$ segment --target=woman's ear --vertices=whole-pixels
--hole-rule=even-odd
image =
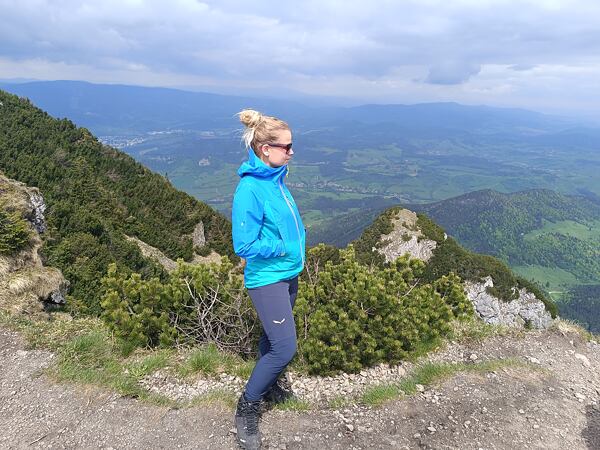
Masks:
[[[261,149],[262,153],[266,156],[269,156],[269,152],[266,149],[267,146],[268,148],[268,145],[264,144],[261,145]]]

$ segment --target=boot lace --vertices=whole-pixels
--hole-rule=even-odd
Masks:
[[[242,411],[242,415],[246,419],[245,423],[247,431],[251,434],[256,434],[258,431],[260,400],[255,402],[246,402]]]

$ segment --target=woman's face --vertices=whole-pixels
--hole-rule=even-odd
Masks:
[[[278,130],[275,134],[275,138],[273,141],[261,145],[261,160],[271,167],[275,168],[280,167],[288,163],[292,158],[294,152],[291,146],[288,151],[284,146],[289,146],[292,142],[292,136],[290,130]]]

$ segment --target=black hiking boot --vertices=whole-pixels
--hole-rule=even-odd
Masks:
[[[260,417],[260,409],[261,401],[247,401],[243,393],[238,402],[235,417],[235,423],[237,431],[237,436],[238,442],[243,449],[248,450],[255,450],[260,449],[261,443],[261,436],[258,428],[258,424]]]
[[[292,390],[291,385],[285,376],[282,376],[276,380],[276,381],[271,387],[264,395],[264,400],[268,403],[273,405],[283,403],[288,400],[292,400],[296,398]]]

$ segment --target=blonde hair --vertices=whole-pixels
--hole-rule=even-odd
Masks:
[[[287,123],[275,117],[263,115],[262,113],[251,109],[246,109],[241,111],[237,114],[241,122],[246,126],[242,138],[246,146],[252,148],[259,157],[258,149],[261,144],[272,142],[277,138],[276,132],[282,130],[289,130],[290,128]]]

